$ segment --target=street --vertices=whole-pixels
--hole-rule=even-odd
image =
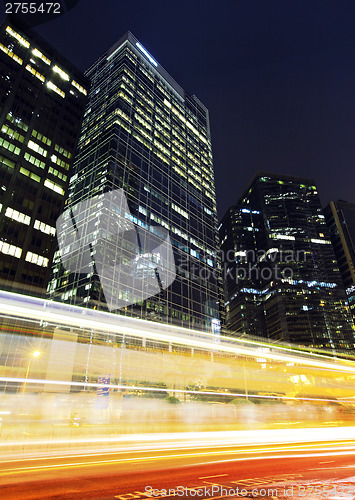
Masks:
[[[0,464],[1,499],[99,499],[103,500],[117,498],[121,500],[174,497],[224,498],[239,497],[250,498],[311,499],[328,498],[333,500],[342,498],[355,499],[355,476],[353,470],[355,466],[355,444],[353,440],[295,443],[255,446],[242,446],[166,448],[105,453],[80,453],[29,459],[3,460]]]

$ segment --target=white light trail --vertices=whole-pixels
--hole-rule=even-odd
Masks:
[[[138,319],[68,305],[46,300],[0,291],[0,313],[26,319],[31,319],[80,328],[91,329],[113,335],[117,334],[141,338],[151,339],[165,343],[172,343],[186,347],[195,347],[211,352],[224,352],[241,356],[247,356],[255,358],[257,354],[255,347],[260,346],[265,347],[265,344],[254,344],[254,349],[234,344],[238,340],[220,336],[218,345],[213,335],[170,325],[160,324]],[[262,357],[271,360],[283,362],[292,362],[304,366],[310,366],[318,368],[335,370],[341,372],[355,374],[355,362],[338,359],[331,361],[327,357],[312,353],[306,354],[279,347],[288,353],[263,352]],[[270,349],[277,349],[273,345]]]
[[[68,439],[49,439],[18,441],[0,442],[0,448],[17,446],[22,447],[43,446],[55,443],[63,445],[86,444],[91,445],[100,444],[127,445],[138,444],[141,452],[151,449],[159,450],[175,449],[180,446],[189,449],[199,447],[251,446],[258,446],[251,451],[262,453],[264,445],[277,445],[286,444],[295,451],[298,445],[316,450],[321,442],[321,451],[331,451],[336,449],[354,453],[355,444],[343,445],[335,442],[355,442],[355,427],[321,428],[277,429],[266,429],[231,431],[179,432],[175,433],[141,434],[114,436],[90,436],[76,437],[72,436]],[[280,451],[276,448],[269,451]],[[337,443],[329,446],[331,442]],[[303,451],[304,447],[297,450]]]
[[[0,382],[11,383],[41,384],[85,387],[98,388],[107,388],[121,390],[141,391],[141,390],[157,392],[172,392],[182,394],[213,395],[218,396],[246,397],[246,393],[239,393],[207,391],[198,391],[170,388],[166,387],[162,388],[155,387],[131,386],[115,384],[110,384],[68,381],[42,379],[7,377],[0,377]],[[317,401],[334,403],[334,399],[299,397],[277,396],[277,399],[296,401],[308,401],[312,402]],[[275,395],[254,395],[248,394],[248,398],[254,398],[275,399]],[[347,400],[337,399],[337,403],[347,402]]]

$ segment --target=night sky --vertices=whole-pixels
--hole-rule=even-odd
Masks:
[[[41,35],[80,69],[85,70],[129,29],[153,56],[188,93],[197,95],[210,111],[219,219],[228,207],[236,201],[255,170],[265,170],[316,179],[324,206],[330,199],[343,199],[355,202],[354,182],[355,140],[355,2],[351,0],[216,0],[212,1],[190,0],[177,1],[173,0],[80,0],[76,6],[61,17],[35,28]]]

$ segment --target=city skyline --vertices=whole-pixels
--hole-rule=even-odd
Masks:
[[[118,7],[116,2],[105,2],[105,8],[98,8],[94,1],[81,2],[59,19],[35,28],[84,71],[124,32],[131,30],[153,56],[191,93],[196,92],[210,111],[211,128],[216,176],[217,204],[219,218],[236,199],[252,174],[261,168],[283,174],[311,177],[317,181],[323,207],[332,199],[354,200],[351,187],[354,176],[352,164],[355,153],[353,138],[355,134],[353,89],[355,80],[353,62],[355,51],[355,35],[352,27],[355,16],[355,5],[351,2],[299,2],[293,4],[277,1],[248,4],[241,2],[228,2],[187,5],[183,2],[161,6],[159,2],[151,5],[139,1]],[[200,16],[203,22],[195,24],[194,19]]]
[[[173,2],[66,0],[55,2],[4,2],[5,11],[20,10],[21,17],[0,26],[0,292],[0,500],[41,498],[110,499],[185,498],[338,498],[354,495],[355,381],[355,204],[353,200],[355,137],[355,5],[352,0],[322,0],[186,1]],[[28,15],[30,31],[20,22]],[[19,285],[24,278],[32,287]]]
[[[195,250],[193,251],[196,253],[199,253],[195,251],[197,250]],[[100,88],[96,89],[98,92],[99,89]],[[143,52],[145,50],[143,47]],[[161,147],[160,148],[162,151]],[[149,57],[151,57],[150,55]],[[72,199],[71,201],[73,201]],[[150,60],[150,62],[151,62],[151,61]],[[170,76],[170,78],[171,78],[171,77]],[[143,120],[144,122],[144,119]],[[141,121],[141,123],[142,123],[142,122]],[[143,123],[143,125],[144,125],[144,124]],[[96,188],[95,187],[95,189],[96,189]],[[156,217],[157,217],[157,216],[156,215]],[[154,220],[154,219],[153,218],[153,220]],[[156,221],[157,223],[157,220]],[[181,233],[181,230],[180,231]],[[191,239],[191,241],[192,241],[192,240]],[[212,247],[211,246],[211,248],[212,248]],[[211,251],[212,251],[212,250],[211,249]],[[207,261],[206,260],[206,262],[207,262]]]

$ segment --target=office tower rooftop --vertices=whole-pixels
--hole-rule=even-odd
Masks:
[[[353,318],[355,318],[355,204],[340,200],[330,202],[324,210],[324,212],[334,250],[341,275],[348,299]]]
[[[0,104],[0,157],[1,179],[0,202],[0,287],[45,295],[50,273],[50,267],[55,247],[55,223],[64,206],[64,195],[66,190],[86,97],[88,82],[84,75],[47,43],[15,18],[6,18],[0,29],[0,63],[1,67]]]
[[[222,221],[220,232],[226,289],[226,307],[229,319],[228,324],[233,330],[266,337],[276,340],[284,340],[304,346],[340,350],[354,349],[354,329],[330,238],[315,184],[310,180],[259,171],[252,179],[236,205],[229,210]],[[253,321],[244,321],[248,317],[253,317]],[[262,314],[254,312],[262,310]]]
[[[219,298],[219,268],[216,250],[218,244],[213,165],[208,111],[200,101],[183,90],[138,41],[131,33],[128,33],[96,61],[86,73],[92,84],[81,132],[78,150],[67,198],[68,216],[63,216],[63,229],[49,290],[50,297],[80,305],[105,309],[149,319],[210,330],[212,320],[218,316]],[[82,251],[85,255],[85,265],[80,264],[80,259],[68,261],[67,256],[72,256],[78,242],[67,240],[65,236],[75,220],[77,235],[83,245]],[[174,261],[167,262],[170,244]],[[128,235],[115,239],[114,232]],[[105,235],[97,229],[105,227]],[[160,251],[164,246],[165,258]]]

